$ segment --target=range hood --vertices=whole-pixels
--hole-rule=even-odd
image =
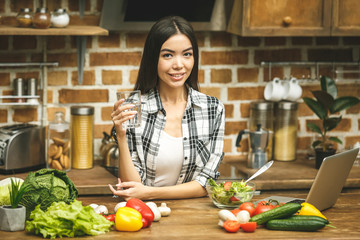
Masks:
[[[178,1],[164,0],[104,0],[103,5],[100,26],[110,31],[149,31],[152,25],[159,19],[164,16],[175,15],[182,16],[191,23],[196,31],[225,31],[227,26],[233,3],[233,0],[182,0]]]

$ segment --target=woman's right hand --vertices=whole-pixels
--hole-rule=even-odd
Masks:
[[[122,105],[122,104],[125,100],[126,99],[121,99],[114,103],[113,112],[111,113],[111,117],[115,127],[117,136],[118,138],[123,137],[125,136],[126,132],[126,128],[123,127],[123,123],[127,121],[132,118],[134,118],[137,113],[137,111],[128,111],[135,106],[130,104]]]

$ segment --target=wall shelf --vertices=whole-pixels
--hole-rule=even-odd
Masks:
[[[70,25],[64,28],[50,28],[46,29],[26,28],[22,28],[14,26],[4,25],[0,25],[0,35],[5,35],[9,36],[11,35],[18,36],[76,36],[77,47],[78,49],[77,53],[78,61],[78,80],[79,84],[82,84],[83,78],[83,70],[85,58],[86,42],[86,36],[106,36],[110,33],[105,29],[98,26],[80,25]]]
[[[260,67],[268,67],[269,69],[269,79],[271,79],[272,73],[272,67],[281,66],[296,66],[311,67],[315,69],[315,79],[309,78],[304,78],[301,80],[310,80],[312,81],[320,78],[320,72],[319,68],[322,66],[328,66],[332,67],[333,77],[337,79],[338,81],[337,74],[348,73],[359,73],[360,71],[360,62],[330,62],[302,61],[290,61],[274,62],[268,61],[270,62],[263,61],[261,62],[260,63]],[[336,69],[339,67],[344,67],[347,66],[358,66],[359,70],[350,70]],[[359,80],[354,80],[357,81]]]
[[[104,36],[108,35],[108,30],[105,29],[98,26],[76,25],[70,25],[65,28],[50,28],[46,29],[26,28],[22,28],[14,26],[4,25],[0,25],[0,35],[15,35],[20,36],[18,35],[43,36],[64,36],[68,35],[73,36],[83,36],[104,35]]]

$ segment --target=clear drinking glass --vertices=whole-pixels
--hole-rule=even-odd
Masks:
[[[118,100],[122,99],[126,99],[122,105],[134,105],[134,107],[125,111],[137,111],[137,114],[132,118],[124,123],[123,126],[129,128],[133,128],[140,127],[141,123],[141,94],[140,90],[137,90],[133,91],[125,91],[117,92],[117,98]]]

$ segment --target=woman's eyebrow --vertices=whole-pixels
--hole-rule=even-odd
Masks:
[[[174,53],[175,51],[170,49],[164,48],[165,49],[161,49],[160,52],[169,52]],[[186,52],[193,49],[194,48],[190,47],[188,48],[182,51],[185,52]]]

